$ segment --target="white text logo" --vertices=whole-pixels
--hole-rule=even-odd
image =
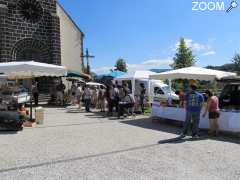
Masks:
[[[225,11],[225,3],[222,1],[212,1],[208,2],[204,1],[193,1],[192,4],[192,10],[195,11]]]

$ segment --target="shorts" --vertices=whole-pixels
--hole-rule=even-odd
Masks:
[[[209,112],[209,119],[218,119],[220,116],[220,112],[218,111],[214,111],[216,112]]]

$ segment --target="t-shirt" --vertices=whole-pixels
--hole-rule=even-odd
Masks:
[[[118,88],[114,88],[114,98],[115,100],[119,100],[119,89]]]
[[[91,90],[89,88],[85,88],[84,93],[84,99],[91,99],[91,94],[92,96]]]
[[[204,98],[202,94],[195,91],[190,91],[192,92],[188,92],[185,97],[186,104],[187,108],[186,106],[188,112],[200,112],[202,108],[202,105],[204,101]]]
[[[219,101],[218,97],[214,96],[212,96],[209,101],[209,112],[215,112],[219,110]]]
[[[119,96],[120,100],[124,98],[125,97],[125,93],[123,88],[119,88]]]
[[[99,92],[99,97],[98,95],[99,100],[104,100],[105,96],[106,96],[106,92],[105,89],[100,89]]]
[[[82,96],[82,88],[80,87],[79,86],[76,90],[76,96]]]

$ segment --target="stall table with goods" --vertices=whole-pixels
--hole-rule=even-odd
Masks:
[[[50,64],[42,63],[32,61],[29,61],[25,62],[18,62],[0,63],[0,74],[4,74],[5,77],[9,79],[19,80],[20,79],[27,79],[32,80],[33,78],[42,77],[61,77],[66,75],[67,71],[65,67]],[[0,120],[1,118],[3,124],[7,122],[13,122],[11,121],[19,122],[19,116],[20,114],[17,106],[20,104],[29,102],[30,100],[30,120],[32,120],[32,102],[31,98],[32,94],[31,89],[31,85],[30,88],[29,96],[27,91],[23,88],[19,87],[10,88],[8,87],[10,86],[1,88],[0,95]]]
[[[193,67],[189,67],[191,68],[185,68],[177,70],[175,70],[151,76],[152,79],[162,79],[162,80],[166,79],[170,80],[179,79],[198,80],[211,81],[218,80],[227,77],[232,77],[237,75],[234,73],[230,73],[221,71],[211,70],[203,68]],[[163,102],[155,100],[152,104],[152,117],[157,118],[165,119],[171,121],[173,120],[176,121],[184,122],[186,117],[185,116],[186,114],[185,109],[177,104],[173,105],[169,107],[166,102]],[[230,132],[236,133],[240,133],[240,110],[234,109],[221,109],[220,112],[221,116],[220,114],[219,122],[220,130]],[[204,129],[208,129],[209,127],[209,121],[207,117],[207,115],[205,118],[201,116],[199,127]]]

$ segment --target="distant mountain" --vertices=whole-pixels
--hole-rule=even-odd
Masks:
[[[235,72],[235,65],[233,64],[224,64],[226,65],[218,66],[208,66],[205,68],[209,69],[220,70],[222,71]]]

